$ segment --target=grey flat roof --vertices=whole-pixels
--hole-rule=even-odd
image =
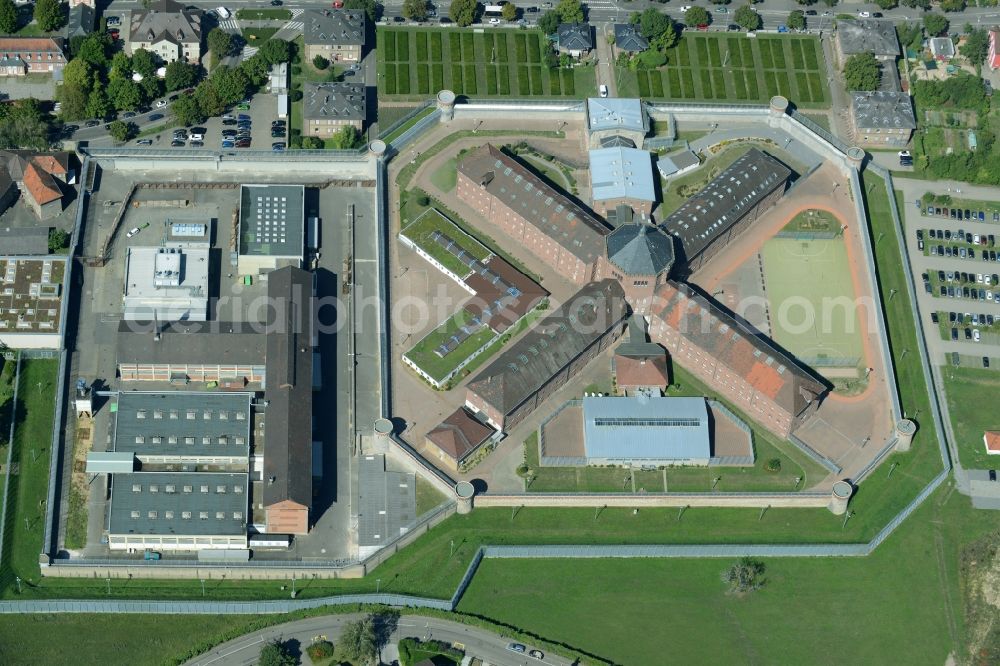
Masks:
[[[92,451],[87,454],[85,470],[87,474],[112,473],[131,473],[135,467],[135,455],[131,452],[117,452],[113,451],[107,452]]]
[[[705,399],[700,397],[677,397],[638,396],[634,397],[583,397],[583,410],[586,456],[590,458],[619,459],[628,461],[684,459],[708,459],[711,455],[708,412]]]
[[[332,120],[365,121],[367,117],[367,88],[362,84],[343,82],[317,83],[306,82],[303,89],[303,120],[310,120],[328,119]]]
[[[649,122],[640,99],[630,98],[588,98],[587,102],[588,124],[590,131],[615,129],[640,132],[644,134],[649,131]]]
[[[269,506],[288,499],[310,508],[312,501],[312,373],[313,367],[312,320],[312,274],[299,268],[285,267],[270,273],[268,277],[268,298],[270,302],[283,301],[285,320],[275,322],[274,330],[267,335],[265,410],[264,505]]]
[[[685,150],[669,155],[659,156],[657,159],[657,166],[663,176],[665,177],[691,167],[697,166],[701,163],[698,157],[692,150]]]
[[[383,455],[366,455],[359,461],[358,474],[359,501],[358,514],[358,546],[383,546],[404,533],[404,528],[415,520],[415,476],[411,473],[385,471]]]
[[[855,20],[838,20],[836,26],[842,52],[849,55],[861,53],[871,53],[876,56],[896,56],[900,54],[900,49],[894,25],[891,20],[857,19]]]
[[[213,473],[142,472],[127,474],[116,474],[111,477],[112,496],[110,510],[109,533],[117,535],[151,535],[234,536],[245,534],[247,529],[249,486],[247,473]]]
[[[49,253],[48,243],[49,227],[45,226],[38,227],[6,227],[0,228],[0,255],[45,255]]]
[[[119,325],[117,340],[118,364],[176,365],[180,364],[203,365],[255,365],[264,366],[266,338],[263,334],[265,327],[247,322],[238,323],[222,322],[175,322],[169,323],[145,321],[122,321]],[[156,327],[160,330],[159,340],[153,335]]]
[[[762,199],[779,187],[783,187],[792,171],[779,161],[755,148],[751,148],[748,152],[738,158],[698,193],[690,198],[665,220],[661,226],[681,240],[686,260],[690,262],[708,247],[718,237],[737,222]]]
[[[321,9],[319,10],[307,10],[297,18],[303,23],[303,36],[305,45],[364,45],[366,29],[366,16],[363,11],[342,9]]]
[[[300,185],[242,185],[240,205],[240,254],[285,257],[301,259],[304,251],[304,187]]]
[[[851,103],[856,127],[863,129],[875,128],[880,129],[916,129],[916,121],[912,101],[909,94],[903,92],[883,91],[873,92],[851,92]]]
[[[155,247],[130,247],[127,254],[124,302],[124,318],[134,320],[157,319],[161,321],[193,319],[202,320],[208,317],[208,297],[210,254],[209,246],[199,248]]]
[[[627,198],[645,201],[656,201],[656,194],[654,182],[652,157],[649,152],[634,148],[618,147],[609,147],[589,150],[589,159],[593,200],[598,201],[620,198]]]
[[[114,450],[122,452],[133,452],[141,459],[144,455],[169,456],[249,456],[251,414],[250,405],[252,394],[245,392],[196,392],[190,391],[152,392],[125,391],[119,393],[116,412]]]

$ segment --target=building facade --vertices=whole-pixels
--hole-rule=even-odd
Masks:
[[[325,83],[307,83],[303,90],[303,135],[321,138],[330,138],[347,126],[355,127],[359,132],[363,131],[367,115],[367,88],[362,84],[341,82]]]
[[[851,93],[850,118],[857,145],[866,146],[901,147],[908,144],[917,125],[912,101],[910,95],[904,92],[884,91]]]
[[[601,220],[532,173],[514,159],[494,146],[487,144],[466,156],[458,166],[456,192],[460,198],[491,224],[523,246],[548,265],[576,284],[583,285],[593,280],[598,259],[603,252],[604,236],[610,231]]]
[[[303,36],[306,60],[311,63],[316,56],[321,56],[332,62],[358,62],[363,58],[367,28],[367,19],[364,11],[340,9],[324,9],[320,10],[307,10],[298,18],[303,24]]]
[[[613,279],[587,284],[565,303],[509,347],[467,384],[466,407],[499,431],[508,431],[523,421],[543,402],[580,372],[590,361],[615,342],[622,334],[628,309],[621,286]]]
[[[126,42],[126,52],[130,55],[140,48],[154,53],[165,63],[182,60],[192,64],[199,64],[201,55],[202,27],[203,13],[197,9],[190,9],[172,0],[153,0],[144,9],[133,12],[130,18],[128,38]]]
[[[36,37],[1,37],[0,42],[0,76],[24,76],[28,74],[50,74],[62,69],[66,63],[66,59],[61,38]]]

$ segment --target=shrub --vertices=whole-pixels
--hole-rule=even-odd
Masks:
[[[776,473],[781,471],[781,463],[780,459],[776,458],[771,458],[767,463],[765,469],[769,472]]]
[[[312,60],[313,66],[317,69],[322,71],[327,69],[330,65],[330,61],[322,55],[318,54]]]
[[[306,651],[312,661],[318,661],[322,659],[330,658],[334,656],[334,646],[330,641],[324,640],[320,640],[310,645]]]
[[[417,197],[416,202],[420,207],[428,207],[430,204],[430,200],[428,194],[421,194]]]

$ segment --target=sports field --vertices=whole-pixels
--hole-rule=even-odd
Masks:
[[[814,37],[780,35],[752,38],[721,33],[685,33],[675,48],[669,50],[667,66],[658,70],[633,70],[616,67],[619,95],[696,102],[733,102],[754,103],[765,102],[777,93],[785,96],[801,107],[821,108],[830,106],[826,72],[819,39]]]
[[[856,368],[863,356],[863,346],[854,291],[843,239],[823,240],[804,240],[785,238],[772,238],[762,248],[764,274],[773,338],[807,365],[819,368],[841,367]]]
[[[507,96],[583,97],[596,95],[596,79],[593,67],[549,69],[542,64],[543,53],[551,48],[541,33],[535,30],[486,32],[460,29],[408,28],[378,28],[378,91],[380,96],[423,98],[447,88],[458,94],[480,97]]]

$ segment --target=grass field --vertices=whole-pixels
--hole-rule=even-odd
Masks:
[[[781,231],[791,233],[802,232],[827,233],[836,233],[840,232],[841,224],[839,220],[829,212],[821,210],[808,210],[797,214]]]
[[[751,146],[737,145],[723,150],[715,155],[708,158],[696,169],[692,172],[674,179],[666,180],[661,179],[661,187],[663,200],[658,210],[660,217],[665,216],[679,208],[691,195],[701,190],[714,178],[749,150]]]
[[[476,330],[467,327],[473,327],[470,314],[463,307],[423,338],[404,355],[422,370],[439,382],[443,381],[452,371],[472,354],[496,337],[496,333],[488,327],[482,326]],[[466,337],[449,353],[442,357],[435,353],[435,349],[456,335],[464,328],[473,332]]]
[[[50,450],[54,404],[53,400],[58,362],[50,360],[22,360],[12,461],[17,465],[18,474],[11,474],[8,488],[7,511],[4,539],[4,561],[0,573],[0,595],[9,596],[15,592],[16,584],[14,577],[19,576],[26,586],[37,583],[40,578],[38,560],[42,547],[44,527],[44,504],[47,493]]]
[[[720,33],[688,33],[668,53],[668,65],[660,70],[633,70],[616,67],[619,95],[679,101],[756,103],[765,102],[775,95],[784,95],[799,107],[822,108],[829,106],[829,91],[820,41],[812,36],[760,36],[753,39]]]
[[[803,240],[784,238],[772,238],[766,242],[762,250],[764,272],[773,336],[777,342],[807,364],[814,367],[838,366],[842,361],[847,365],[856,365],[863,357],[863,346],[858,316],[866,316],[864,312],[859,313],[844,242],[842,238]]]
[[[401,234],[412,241],[441,264],[460,277],[465,277],[469,272],[468,266],[454,253],[446,249],[431,236],[436,232],[449,238],[463,256],[469,255],[480,262],[493,254],[487,248],[465,233],[435,209],[430,208],[401,230]]]
[[[1000,430],[1000,415],[984,404],[984,399],[992,400],[1000,391],[1000,373],[991,369],[956,367],[949,365],[941,368],[946,398],[961,462],[966,468],[979,469],[1000,467],[999,457],[986,454],[983,439],[984,430]]]
[[[378,54],[379,95],[422,99],[443,89],[449,89],[460,95],[479,97],[525,97],[534,96],[582,98],[596,94],[596,81],[594,69],[590,67],[551,70],[542,65],[542,55],[549,46],[544,36],[539,31],[496,31],[487,32],[461,29],[393,28],[380,27],[377,32]]]

